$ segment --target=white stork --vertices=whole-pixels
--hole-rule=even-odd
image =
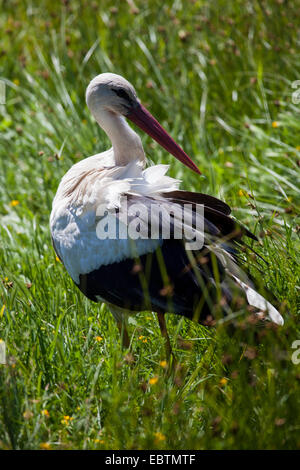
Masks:
[[[218,311],[225,315],[232,311],[236,295],[243,298],[260,315],[264,312],[265,316],[277,324],[283,324],[283,318],[271,303],[256,291],[253,282],[242,268],[241,249],[243,235],[256,240],[256,237],[237,223],[231,216],[228,204],[205,194],[178,190],[179,181],[165,175],[168,169],[168,165],[157,165],[146,168],[146,158],[140,138],[127,123],[126,118],[132,121],[180,161],[193,170],[200,173],[197,167],[140,102],[133,86],[121,76],[104,72],[90,82],[86,92],[86,102],[95,119],[111,140],[112,148],[83,160],[71,167],[60,182],[53,204],[50,220],[51,233],[55,251],[75,283],[88,298],[97,302],[106,302],[117,322],[125,346],[129,347],[129,340],[124,321],[127,315],[135,312],[149,310],[157,313],[160,327],[166,342],[167,352],[171,350],[164,317],[165,312],[178,314],[207,325],[213,324]],[[202,235],[204,244],[201,249],[187,250],[184,241],[172,236],[172,229],[169,236],[132,238],[122,217],[130,215],[130,208],[138,202],[150,210],[154,206],[168,210],[188,204],[190,217],[182,221],[184,228],[191,229],[197,208],[200,204],[204,211]],[[119,225],[124,224],[127,236],[99,237],[97,233],[97,224],[110,214],[118,219]],[[140,231],[149,235],[152,227],[147,216],[139,214]],[[104,206],[108,211],[99,215],[98,208]],[[176,216],[172,220],[174,230]]]

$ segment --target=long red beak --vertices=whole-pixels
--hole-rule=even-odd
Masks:
[[[137,107],[130,110],[126,117],[129,119],[145,132],[157,142],[166,150],[188,167],[200,175],[201,173],[199,169],[182,149],[170,136],[159,123],[143,105]]]

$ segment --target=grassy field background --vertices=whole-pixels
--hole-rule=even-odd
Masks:
[[[0,79],[6,83],[6,103],[0,106],[0,337],[7,345],[7,365],[0,365],[0,449],[197,449],[300,448],[300,366],[292,362],[293,342],[300,339],[299,322],[300,270],[299,245],[300,104],[292,84],[300,78],[300,2],[274,1],[134,1],[10,1],[0,0]],[[283,327],[257,326],[245,316],[233,336],[223,324],[209,330],[169,314],[168,326],[179,365],[174,377],[166,373],[164,346],[155,316],[151,312],[139,314],[130,320],[132,354],[123,355],[115,322],[105,306],[92,304],[81,295],[54,254],[51,244],[48,223],[52,200],[61,177],[77,160],[108,148],[109,141],[92,119],[85,104],[84,94],[91,77],[106,71],[119,73],[133,83],[141,99],[199,166],[204,176],[197,176],[169,156],[146,136],[142,136],[147,155],[155,162],[170,163],[170,175],[182,179],[182,188],[204,192],[220,197],[232,206],[233,214],[261,238],[256,248],[268,261],[262,280],[288,309]]]

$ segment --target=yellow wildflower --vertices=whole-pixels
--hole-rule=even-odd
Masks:
[[[59,262],[61,262],[59,258],[56,256],[56,258],[55,258],[57,262],[61,263]]]
[[[19,203],[19,201],[17,200],[12,200],[10,203],[11,206],[14,207],[18,205]]]
[[[160,365],[162,368],[166,368],[167,366],[167,361],[165,360],[161,361],[160,360]]]
[[[67,415],[65,415],[61,421],[61,425],[62,424],[66,426],[68,426],[73,419],[74,418]]]
[[[156,443],[160,442],[165,441],[166,438],[165,435],[160,432],[155,432],[155,442],[158,442]]]
[[[140,335],[138,339],[142,341],[143,343],[147,343],[148,341],[148,340],[145,336],[141,335],[141,337]]]
[[[223,386],[225,386],[227,384],[228,380],[227,378],[223,377],[220,381],[220,385]]]
[[[155,385],[158,381],[158,377],[156,376],[154,377],[149,379],[149,384],[151,385]]]
[[[51,450],[51,446],[48,442],[44,442],[40,444],[40,449],[45,450]]]
[[[98,438],[94,439],[94,442],[97,443],[104,444],[105,441],[102,439],[96,439]]]
[[[100,336],[96,336],[95,339],[97,342],[100,342],[104,339]]]
[[[45,416],[47,418],[51,417],[50,416],[50,414],[48,410],[47,409],[43,409],[41,412],[41,414]]]
[[[279,124],[277,121],[273,121],[272,123],[272,127],[275,128],[276,128],[280,125]]]

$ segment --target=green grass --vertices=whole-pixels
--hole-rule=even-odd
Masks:
[[[0,241],[0,336],[6,343],[8,364],[0,366],[0,449],[37,449],[48,444],[53,449],[197,449],[300,448],[300,367],[291,361],[293,341],[300,339],[298,322],[300,289],[299,226],[300,104],[293,104],[291,83],[300,78],[299,34],[300,2],[266,1],[154,1],[116,2],[0,0],[0,78],[6,82],[7,101],[0,108]],[[129,326],[135,363],[121,351],[118,331],[105,305],[95,305],[85,299],[75,287],[63,267],[56,259],[51,244],[48,223],[52,200],[61,177],[79,159],[108,148],[109,142],[90,116],[84,101],[85,88],[92,77],[104,71],[119,73],[133,83],[141,99],[197,163],[204,176],[199,178],[142,135],[147,154],[154,162],[171,163],[170,175],[182,178],[182,188],[204,192],[220,197],[232,206],[234,215],[262,238],[257,249],[269,262],[262,280],[288,308],[283,328],[258,327],[245,319],[232,336],[221,323],[216,329],[208,329],[169,315],[168,326],[180,367],[174,377],[169,377],[160,363],[165,358],[164,347],[154,313],[142,313],[132,318]]]

